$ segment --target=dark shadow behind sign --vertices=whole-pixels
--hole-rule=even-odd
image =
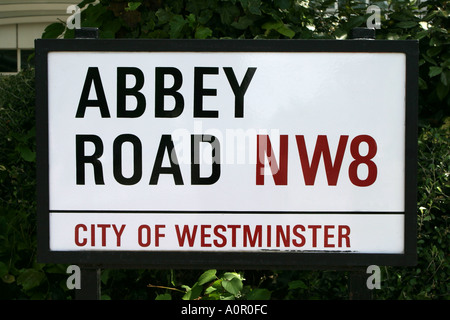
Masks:
[[[262,41],[250,40],[206,40],[202,41],[182,40],[103,40],[79,39],[77,40],[36,40],[36,115],[37,123],[38,239],[38,258],[40,262],[102,265],[107,266],[162,268],[207,268],[211,267],[259,269],[281,268],[290,269],[365,266],[374,264],[401,266],[414,265],[416,261],[416,193],[417,138],[418,90],[418,41],[322,40],[266,40]],[[249,252],[231,251],[195,251],[173,250],[162,251],[106,250],[50,250],[50,215],[53,211],[50,207],[50,179],[49,144],[49,92],[54,89],[49,85],[48,70],[48,57],[51,52],[121,52],[129,53],[138,52],[221,52],[225,53],[254,52],[270,52],[281,53],[285,52],[338,53],[346,52],[355,53],[361,52],[376,53],[403,53],[406,58],[405,110],[404,189],[404,253],[359,253],[344,251],[307,250],[301,251],[272,251],[262,250]],[[285,212],[276,210],[269,213],[320,214],[314,211]],[[147,213],[162,212],[153,208],[147,208]],[[374,95],[380,94],[376,88],[369,88]],[[211,214],[233,213],[213,210]],[[97,210],[85,210],[81,213],[88,214]],[[233,212],[237,214],[246,212],[246,210]],[[369,212],[373,214],[387,214],[380,212]],[[356,210],[348,214],[360,214]],[[188,210],[182,213],[188,214],[192,212]],[[65,210],[59,210],[62,215]]]

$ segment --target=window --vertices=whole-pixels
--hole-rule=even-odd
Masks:
[[[15,73],[19,71],[34,65],[34,49],[0,49],[0,73]]]
[[[17,50],[0,50],[0,72],[17,72],[18,69],[17,64],[18,59],[17,58]]]

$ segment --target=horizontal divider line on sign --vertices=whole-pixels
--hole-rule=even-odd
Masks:
[[[349,212],[345,211],[197,211],[193,210],[191,211],[179,210],[49,210],[49,213],[131,213],[154,214],[221,214],[339,214],[381,214],[385,215],[394,214],[405,214],[405,212],[403,211],[396,212],[392,211],[381,212],[373,211],[353,211]]]

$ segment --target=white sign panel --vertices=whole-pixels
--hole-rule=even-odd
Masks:
[[[163,51],[49,50],[46,55],[48,84],[48,200],[49,251],[134,251],[157,252],[171,251],[240,252],[283,251],[405,254],[406,109],[407,56],[405,52],[357,52],[341,50],[337,52],[259,51],[225,52],[221,50]]]

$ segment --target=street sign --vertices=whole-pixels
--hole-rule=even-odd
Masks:
[[[36,40],[36,55],[38,154],[38,224],[39,260],[52,262],[185,267],[223,266],[250,268],[387,264],[392,265],[410,265],[415,263],[416,171],[418,50],[417,41],[323,40],[260,41],[236,40],[79,40]]]

